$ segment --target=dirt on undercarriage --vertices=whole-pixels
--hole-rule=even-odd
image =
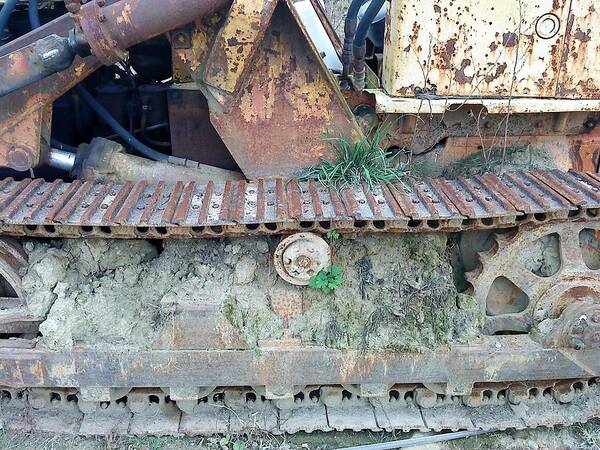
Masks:
[[[332,242],[335,262],[342,267],[344,280],[341,286],[329,295],[315,289],[290,285],[280,278],[270,263],[278,238],[228,238],[219,240],[165,241],[161,251],[149,241],[97,240],[67,240],[59,242],[30,241],[24,245],[30,259],[22,281],[32,312],[47,319],[39,326],[42,336],[40,344],[51,349],[71,348],[76,345],[92,345],[98,348],[149,349],[168,319],[174,302],[220,302],[224,316],[250,347],[260,347],[264,342],[290,338],[301,339],[302,343],[323,345],[334,348],[368,350],[424,351],[446,343],[470,341],[477,338],[481,324],[480,310],[471,296],[457,292],[452,280],[452,271],[447,254],[447,238],[444,234],[378,235],[369,236],[346,235]]]

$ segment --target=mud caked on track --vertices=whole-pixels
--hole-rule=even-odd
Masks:
[[[344,349],[422,351],[452,342],[473,340],[478,334],[481,322],[479,309],[472,297],[457,291],[452,281],[452,269],[448,257],[446,236],[441,234],[367,236],[344,235],[332,242],[335,263],[343,268],[343,284],[328,295],[314,288],[294,286],[279,278],[272,264],[272,252],[277,243],[275,238],[230,238],[218,240],[165,241],[160,253],[153,242],[129,240],[68,240],[52,242],[29,241],[24,246],[30,258],[22,279],[29,307],[37,316],[48,316],[40,326],[41,340],[38,345],[55,350],[81,345],[138,349],[150,348],[164,326],[169,326],[174,306],[179,302],[205,302],[222,304],[221,313],[249,347],[260,347],[261,343],[286,339]]]

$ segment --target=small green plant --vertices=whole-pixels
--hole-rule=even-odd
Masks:
[[[320,164],[310,168],[300,177],[300,181],[314,179],[326,186],[342,189],[348,185],[365,182],[370,190],[377,183],[388,183],[400,181],[406,170],[405,164],[395,161],[399,155],[387,153],[382,146],[388,134],[387,128],[379,126],[371,133],[370,137],[365,134],[357,143],[348,142],[343,136],[323,138],[331,143],[335,158],[333,161],[322,159]]]
[[[329,240],[334,241],[338,240],[340,238],[340,234],[338,231],[334,230],[331,230],[326,233],[326,236]]]
[[[309,281],[309,287],[321,290],[324,294],[329,294],[341,285],[343,281],[343,272],[341,267],[337,265],[332,265],[329,269],[325,269],[321,270],[318,274],[312,277]]]

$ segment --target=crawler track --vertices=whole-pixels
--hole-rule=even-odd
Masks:
[[[429,179],[391,185],[379,185],[370,190],[360,186],[349,187],[339,192],[319,185],[313,181],[299,183],[280,179],[232,182],[201,185],[195,183],[167,185],[163,182],[150,186],[145,183],[107,184],[77,181],[66,183],[59,180],[49,183],[40,179],[16,181],[8,178],[0,181],[0,233],[4,235],[72,238],[85,236],[123,238],[186,238],[242,235],[291,233],[300,230],[326,231],[330,229],[377,232],[452,231],[506,227],[533,221],[537,222],[585,215],[595,217],[600,204],[600,176],[594,173],[562,172],[554,170],[505,174],[499,177],[493,174],[453,180]]]
[[[360,397],[360,387],[324,386],[308,386],[297,393],[292,399],[268,400],[251,388],[219,388],[196,401],[170,399],[167,391],[156,388],[122,389],[115,400],[102,402],[85,401],[83,395],[75,389],[36,389],[22,390],[3,388],[0,406],[0,417],[5,428],[91,435],[128,434],[175,435],[179,434],[238,433],[261,430],[272,434],[341,430],[403,431],[482,430],[522,429],[528,427],[566,425],[585,422],[600,415],[600,388],[596,379],[480,384],[470,396],[453,396],[436,394],[422,385],[396,385],[384,392],[368,398]]]
[[[600,360],[596,344],[582,348],[543,346],[526,334],[529,324],[516,336],[484,336],[480,342],[467,346],[458,345],[425,354],[389,353],[359,353],[281,342],[260,351],[222,348],[221,341],[207,341],[221,316],[217,305],[190,313],[186,323],[206,323],[201,347],[183,340],[177,346],[134,352],[77,349],[56,353],[37,348],[35,339],[0,339],[0,424],[5,428],[87,434],[196,434],[263,430],[274,434],[338,430],[487,430],[578,424],[600,415]],[[595,230],[600,204],[600,176],[592,173],[539,171],[448,180],[421,180],[404,184],[350,187],[340,192],[309,182],[301,183],[279,179],[204,185],[178,183],[171,185],[122,184],[8,179],[0,181],[0,235],[65,238],[93,237],[182,239],[293,233],[299,231],[417,232],[492,229],[532,224],[525,229],[543,229],[562,226],[580,228],[589,221]],[[25,334],[45,318],[9,315],[24,304],[19,295],[1,300],[7,304],[0,311],[0,333]],[[476,285],[476,274],[470,274],[471,283]],[[504,247],[512,237],[502,237]]]

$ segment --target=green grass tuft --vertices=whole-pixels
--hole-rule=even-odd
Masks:
[[[308,169],[298,180],[303,181],[313,179],[328,187],[334,187],[341,190],[349,185],[365,182],[370,190],[376,183],[391,183],[399,181],[407,172],[405,164],[395,161],[399,155],[386,153],[381,145],[388,133],[383,127],[377,127],[369,137],[365,134],[357,144],[350,143],[344,137],[329,137],[323,138],[331,143],[335,157],[334,161],[322,159],[321,163]]]

